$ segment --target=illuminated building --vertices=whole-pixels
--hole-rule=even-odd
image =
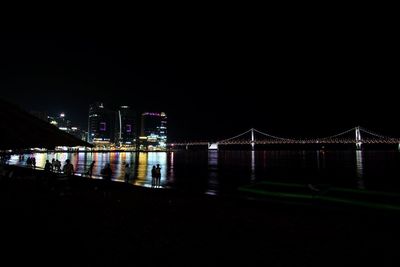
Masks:
[[[146,151],[157,151],[166,149],[167,137],[167,115],[163,112],[144,112],[141,117],[141,130],[139,140],[139,149]]]
[[[71,128],[71,121],[67,119],[65,113],[61,113],[58,118],[53,118],[53,122],[55,120],[57,124],[54,125],[57,125],[59,129],[69,132],[70,132]],[[52,121],[50,123],[54,124]]]
[[[70,129],[69,133],[82,140],[86,141],[87,139],[87,133],[81,129],[80,129],[77,127],[71,127],[71,131]]]
[[[115,139],[119,141],[119,145],[131,146],[135,145],[136,141],[135,113],[131,110],[129,106],[121,106],[119,110],[118,111],[118,131],[116,132],[117,136]]]
[[[86,132],[81,129],[77,127],[73,127],[71,121],[67,119],[66,115],[65,113],[61,113],[58,117],[53,117],[47,116],[47,121],[51,124],[59,128],[59,129],[77,137],[78,139],[86,141],[86,136],[87,136]]]
[[[101,145],[108,146],[115,142],[116,118],[116,112],[110,110],[105,108],[102,103],[97,103],[90,105],[89,109],[88,128],[88,141],[97,145]]]

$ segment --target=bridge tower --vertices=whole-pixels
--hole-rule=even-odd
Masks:
[[[255,142],[254,129],[255,128],[251,128],[251,145],[253,152],[254,150]]]
[[[208,143],[208,150],[218,150],[218,143]]]
[[[358,125],[355,129],[355,134],[356,148],[357,150],[361,150],[361,146],[362,144],[361,137],[360,128]]]

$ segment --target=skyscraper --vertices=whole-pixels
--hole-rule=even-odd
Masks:
[[[139,149],[149,151],[161,151],[166,149],[167,137],[167,115],[163,112],[146,112],[142,113],[141,120],[141,130],[139,140]]]
[[[118,112],[118,130],[116,133],[117,137],[116,140],[118,140],[119,145],[131,146],[135,145],[136,141],[136,130],[135,115],[133,111],[131,110],[129,106],[121,106]]]
[[[97,145],[105,145],[105,146],[113,144],[115,142],[116,122],[116,112],[110,110],[105,108],[103,104],[98,102],[89,106],[89,110],[88,131],[88,141]]]
[[[58,118],[53,118],[52,122],[54,119],[57,123],[57,127],[58,125],[59,129],[69,132],[71,129],[71,121],[67,119],[65,113],[61,113]]]

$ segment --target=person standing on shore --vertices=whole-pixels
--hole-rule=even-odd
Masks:
[[[112,179],[112,170],[109,163],[107,163],[104,168],[103,168],[101,173],[103,177],[103,179],[107,181],[111,181]]]
[[[103,186],[104,197],[106,198],[110,197],[111,193],[111,189],[112,183],[111,185],[112,177],[112,170],[110,164],[111,163],[106,163],[104,168],[101,171],[104,181]]]
[[[59,172],[61,171],[61,163],[57,158],[55,164],[56,172],[60,173]]]
[[[91,179],[92,177],[93,169],[96,161],[93,161],[90,166],[89,169],[88,174]]]
[[[73,176],[74,174],[74,168],[73,164],[71,164],[69,159],[68,159],[65,161],[66,163],[63,168],[63,171],[66,176]]]
[[[151,171],[152,183],[152,187],[155,187],[156,184],[157,174],[156,166],[153,166]]]
[[[32,167],[32,161],[31,157],[28,157],[26,161],[26,165],[29,167]]]
[[[160,186],[161,184],[160,185],[161,177],[161,168],[159,164],[157,164],[156,171],[156,186]]]
[[[125,168],[125,182],[129,182],[131,170],[130,171],[130,167],[129,163],[126,163]]]
[[[32,157],[32,161],[33,169],[37,168],[36,167],[36,161],[35,157]]]
[[[48,161],[50,160],[46,160],[46,161],[45,165],[44,170],[47,174],[51,172],[52,170],[52,164]]]

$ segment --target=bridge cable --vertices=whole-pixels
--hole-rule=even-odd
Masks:
[[[335,135],[330,136],[321,138],[317,138],[317,139],[322,140],[331,139],[337,137],[341,135],[343,135],[355,130],[356,127],[354,127],[350,129]]]
[[[219,143],[226,142],[239,137],[246,134],[252,130],[250,128],[249,130],[245,132],[230,138],[218,141],[215,143]]]
[[[254,131],[258,133],[269,137],[275,139],[287,141],[298,141],[294,139],[284,138],[279,137],[268,134],[260,131],[256,129],[253,129]]]
[[[370,131],[364,128],[360,127],[360,131],[362,131],[373,136],[385,139],[396,139],[398,138],[394,138],[386,136],[381,135]]]

